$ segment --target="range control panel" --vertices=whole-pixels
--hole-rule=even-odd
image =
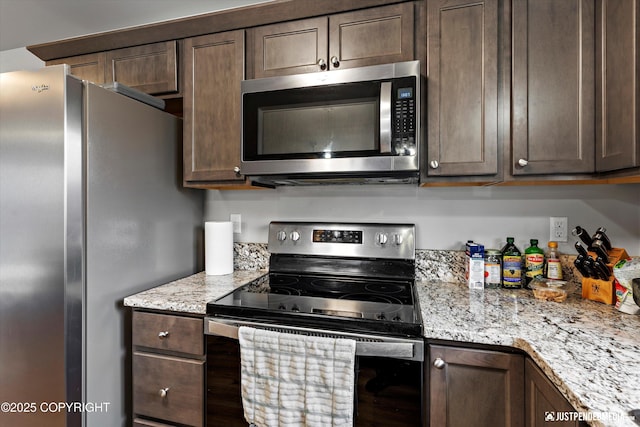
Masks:
[[[363,223],[358,224],[295,222],[271,222],[269,228],[268,249],[270,253],[365,258],[415,259],[415,225],[409,224]]]

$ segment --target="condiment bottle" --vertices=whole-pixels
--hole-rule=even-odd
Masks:
[[[487,249],[485,252],[484,264],[485,276],[484,288],[499,288],[501,285],[502,263],[502,255],[500,250],[494,249]]]
[[[530,289],[529,285],[532,280],[537,277],[543,277],[544,271],[544,251],[538,247],[538,239],[530,239],[530,246],[525,249],[525,265],[526,287]]]
[[[522,281],[523,277],[522,272],[522,254],[514,243],[514,237],[507,237],[507,243],[501,250],[503,259],[502,270],[502,287],[512,289],[522,287]]]
[[[546,258],[545,265],[545,276],[549,279],[562,280],[563,278],[562,268],[558,250],[557,249],[558,244],[554,241],[550,241],[548,244],[548,248],[544,258]]]

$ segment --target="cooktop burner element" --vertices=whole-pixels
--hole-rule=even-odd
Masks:
[[[269,230],[270,273],[208,304],[207,315],[243,319],[258,319],[271,323],[330,328],[336,330],[406,336],[421,336],[421,323],[415,289],[415,267],[414,226],[403,224],[358,224],[290,223],[272,222]]]

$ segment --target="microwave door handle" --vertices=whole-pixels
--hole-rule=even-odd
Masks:
[[[391,82],[382,82],[380,90],[380,115],[379,119],[380,129],[380,153],[391,153],[392,124],[391,123],[391,96],[392,86]]]

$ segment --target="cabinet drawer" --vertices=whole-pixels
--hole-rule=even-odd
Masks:
[[[133,392],[134,412],[137,414],[192,426],[202,426],[204,410],[204,361],[164,356],[139,352],[135,352],[133,359]]]
[[[161,423],[144,419],[136,418],[133,422],[133,427],[173,427],[173,425],[169,424]]]
[[[134,346],[142,346],[157,349],[173,351],[197,355],[204,355],[204,340],[203,323],[202,319],[149,313],[134,311],[133,316],[132,341]]]

